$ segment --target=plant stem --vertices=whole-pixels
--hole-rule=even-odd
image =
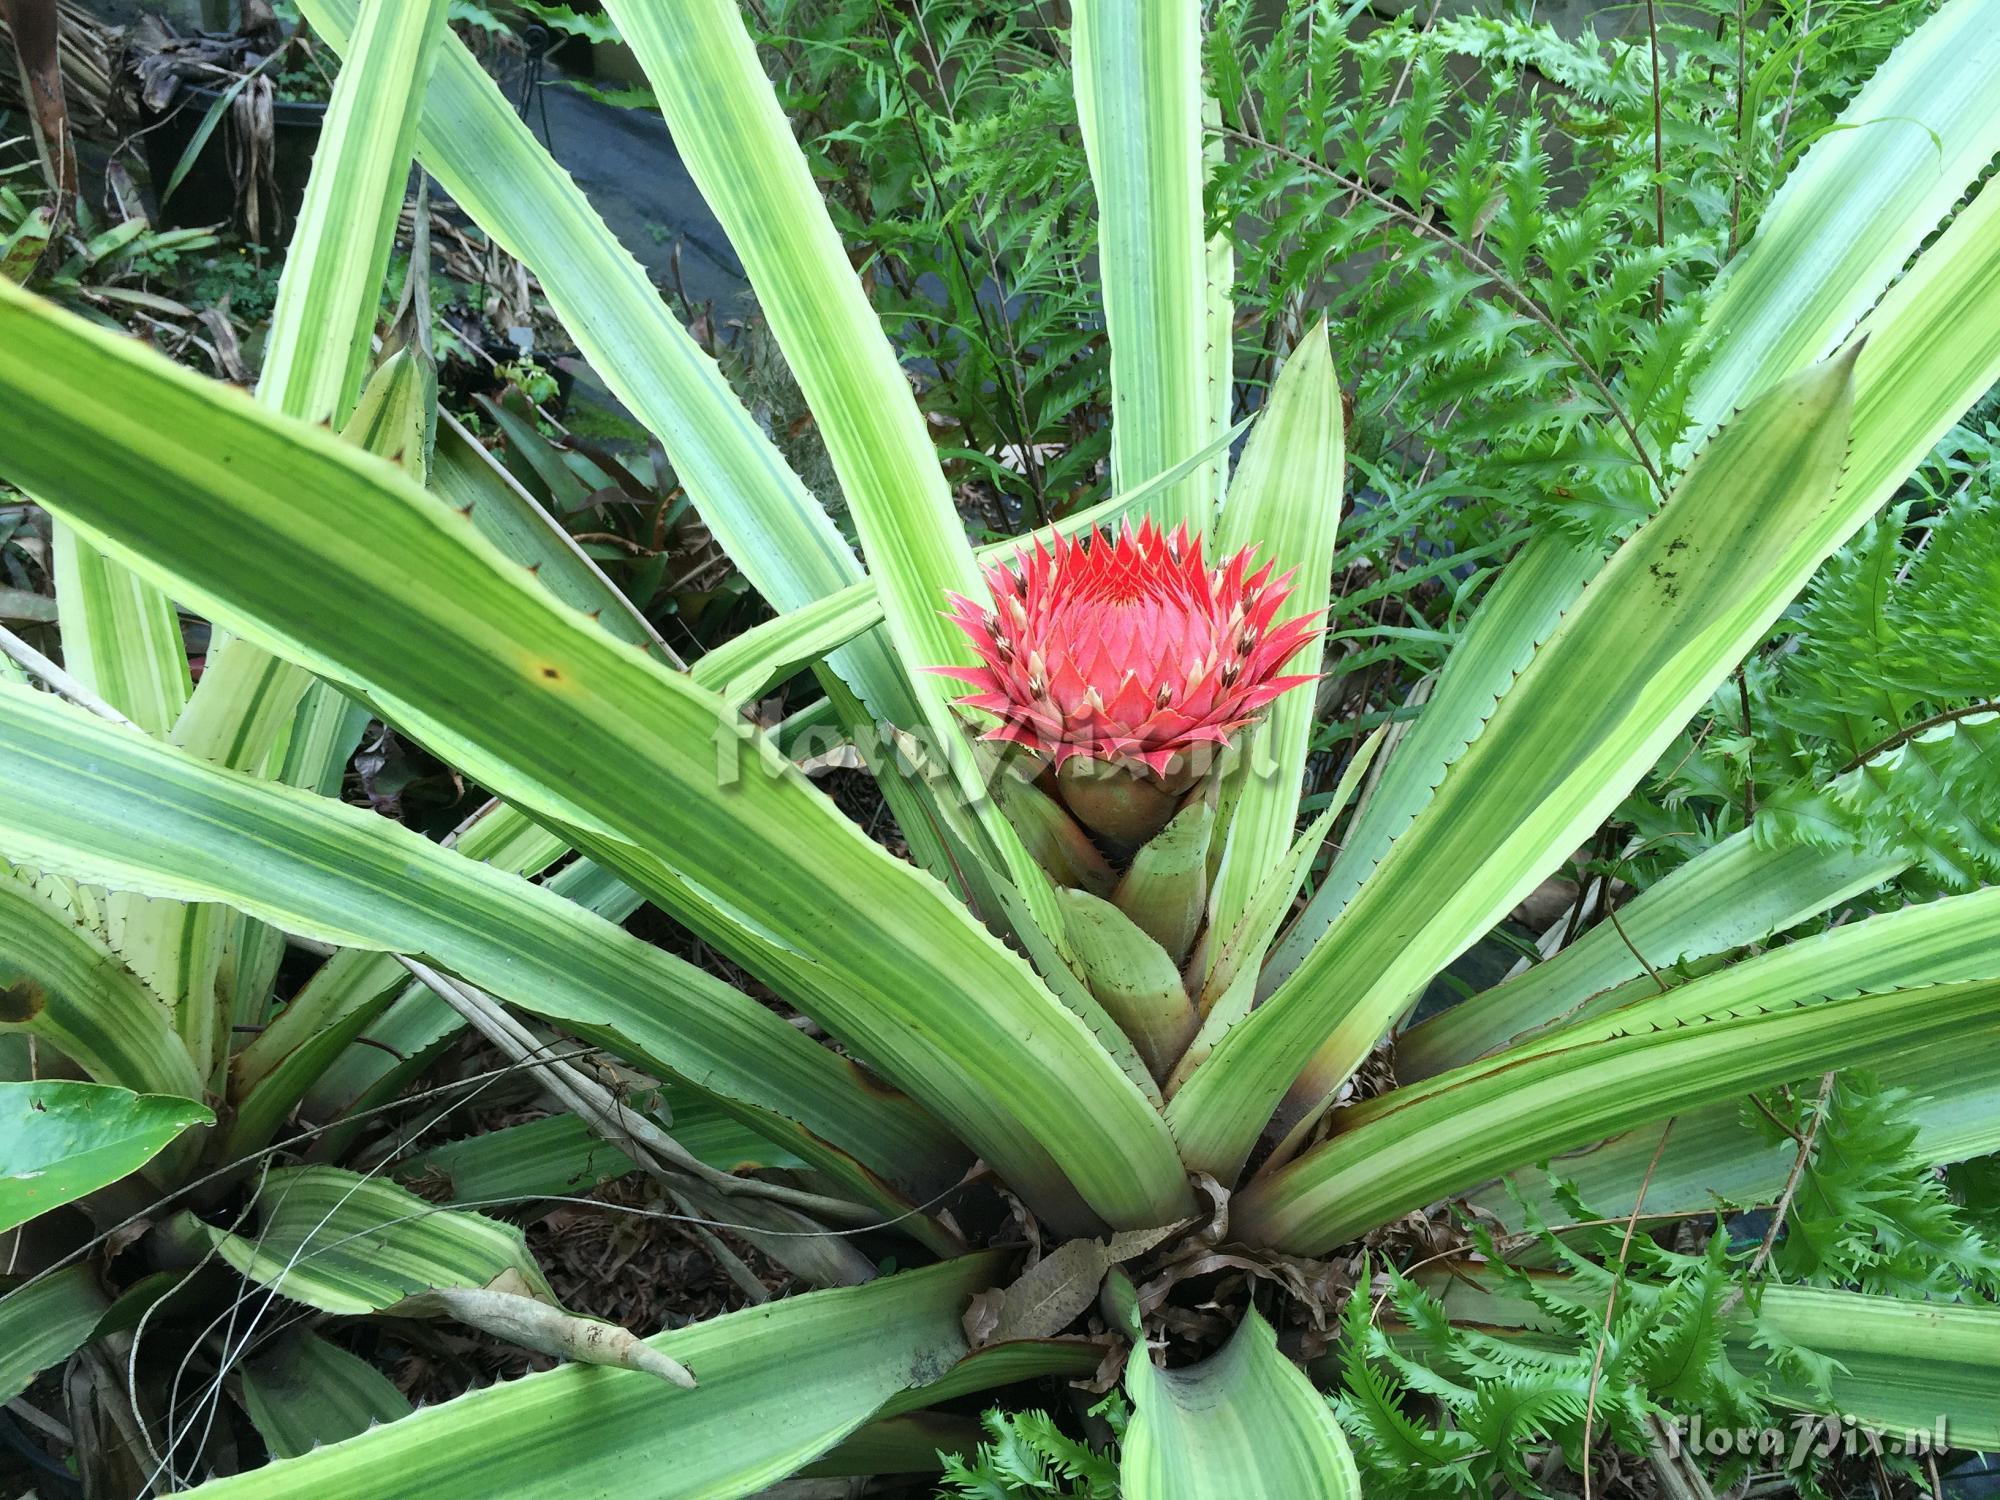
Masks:
[[[1651,65],[1651,99],[1653,119],[1653,144],[1656,223],[1656,244],[1664,252],[1666,242],[1666,197],[1664,165],[1662,102],[1657,15],[1654,0],[1646,0],[1646,7]],[[1665,304],[1665,270],[1663,266],[1655,284],[1654,313],[1656,319],[1663,317]]]
[[[1728,254],[1732,258],[1739,244],[1743,180],[1746,169],[1745,145],[1746,131],[1745,97],[1746,87],[1746,0],[1738,0],[1736,15],[1736,38],[1737,44],[1735,106],[1735,159],[1733,164],[1730,227]]]
[[[1670,1138],[1675,1121],[1671,1116],[1667,1121],[1636,1195],[1633,1209],[1625,1221],[1615,1276],[1607,1297],[1602,1333],[1597,1341],[1588,1387],[1580,1459],[1583,1500],[1591,1500],[1592,1492],[1590,1463],[1596,1396],[1615,1311],[1617,1295],[1625,1276],[1633,1234],[1651,1181]]]
[[[1933,715],[1906,727],[1858,753],[1840,768],[1839,775],[1851,772],[1878,755],[1899,747],[1928,730],[1984,713],[2000,712],[2000,699],[1988,699]]]
[[[1745,827],[1749,827],[1754,818],[1756,809],[1756,790],[1754,766],[1753,721],[1745,667],[1740,663],[1735,673],[1738,691],[1743,735],[1745,739],[1745,781],[1743,815]]]

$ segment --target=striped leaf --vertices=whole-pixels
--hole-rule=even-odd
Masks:
[[[198,1097],[203,1083],[173,1027],[170,1007],[134,975],[87,924],[81,924],[18,871],[0,874],[0,928],[6,939],[0,954],[0,1032],[20,1032],[36,1037],[99,1081],[147,1093]]]
[[[1719,1205],[1751,1207],[1776,1203],[1797,1161],[1797,1144],[1786,1138],[1775,1145],[1755,1127],[1762,1119],[1743,1099],[1731,1098],[1677,1112],[1663,1149],[1659,1123],[1643,1125],[1560,1154],[1551,1164],[1593,1208],[1613,1217],[1631,1212],[1640,1182],[1648,1182],[1644,1205],[1661,1215],[1711,1210]],[[1905,1117],[1916,1130],[1912,1153],[1927,1163],[1946,1164],[2000,1151],[2000,1029],[1985,1027],[1915,1046],[1878,1060],[1870,1070],[1885,1087],[1906,1092]],[[1523,1228],[1529,1210],[1551,1225],[1565,1222],[1569,1210],[1553,1196],[1548,1172],[1532,1164],[1467,1194],[1467,1201],[1510,1229]]]
[[[291,1330],[241,1366],[243,1406],[274,1459],[291,1458],[410,1414],[411,1404],[388,1378],[360,1357],[305,1330]]]
[[[65,670],[107,702],[153,734],[166,734],[186,703],[192,687],[179,618],[167,597],[89,546],[59,522],[52,528],[53,568]]]
[[[936,749],[992,854],[1054,952],[1044,969],[1068,957],[1052,884],[983,788],[953,706],[954,684],[919,668],[972,661],[970,646],[944,612],[950,591],[977,595],[984,586],[931,436],[910,384],[847,256],[810,169],[759,61],[735,0],[683,0],[673,6],[610,0],[607,9],[648,74],[682,160],[738,252],[765,316],[814,414],[861,541],[883,609],[886,630]]]
[[[178,1231],[209,1246],[243,1276],[291,1300],[332,1314],[353,1315],[383,1311],[438,1287],[482,1288],[511,1272],[538,1298],[553,1304],[554,1296],[528,1251],[521,1229],[483,1216],[432,1204],[392,1183],[331,1167],[310,1166],[275,1170],[265,1175],[253,1206],[255,1232],[241,1233],[207,1224],[190,1213],[176,1217]]]
[[[1156,1367],[1143,1347],[1134,1350],[1124,1378],[1134,1411],[1124,1437],[1119,1486],[1128,1500],[1216,1500],[1224,1495],[1249,1500],[1360,1500],[1360,1478],[1329,1401],[1297,1366],[1280,1353],[1271,1325],[1252,1307],[1222,1351],[1198,1365],[1172,1370]]]
[[[396,1178],[421,1189],[436,1186],[447,1190],[447,1200],[478,1207],[530,1201],[538,1197],[581,1196],[603,1183],[637,1169],[626,1153],[595,1135],[581,1117],[564,1114],[490,1130],[401,1159],[393,1166]],[[676,1120],[675,1139],[685,1142],[680,1120]]]
[[[616,588],[584,550],[453,416],[442,412],[429,487],[455,508],[468,513],[475,526],[510,559],[534,570],[539,581],[563,602],[594,618],[612,635],[631,644],[658,651],[665,661],[679,663],[641,612]]]
[[[1610,1001],[1613,988],[1646,976],[1646,963],[1658,972],[1763,940],[1892,878],[1909,864],[1906,856],[1803,845],[1766,846],[1745,830],[1691,859],[1617,911],[1617,923],[1600,922],[1555,956],[1405,1032],[1397,1041],[1398,1080],[1413,1082],[1456,1067],[1537,1029],[1577,1018]]]
[[[2000,1012],[2000,982],[1974,982],[1874,995],[1537,1051],[1531,1047],[1501,1054],[1448,1089],[1435,1089],[1402,1105],[1394,1091],[1356,1109],[1350,1127],[1234,1196],[1231,1231],[1290,1253],[1315,1256],[1417,1207],[1467,1191],[1522,1163],[1538,1161],[1630,1128],[1833,1066],[1864,1067],[1974,1027],[1988,1027]]]
[[[312,422],[348,423],[368,365],[383,282],[409,176],[415,119],[437,38],[444,30],[445,0],[370,0],[352,63],[339,71],[278,291],[257,388],[258,399],[273,410]],[[198,755],[247,771],[268,773],[267,759],[296,720],[298,748],[320,750],[328,759],[295,767],[300,779],[315,783],[353,749],[336,731],[347,720],[347,707],[303,670],[216,630],[201,682],[171,728],[174,741]],[[176,1006],[179,1031],[205,1075],[217,1076],[226,1062],[231,1023],[260,1024],[266,996],[256,986],[275,973],[272,939],[228,912],[150,905],[125,945],[143,974]],[[355,436],[405,446],[394,431],[377,431],[373,413],[363,410]],[[391,363],[385,383],[411,374]]]
[[[517,1500],[717,1500],[755,1493],[822,1454],[873,1417],[885,1401],[946,1371],[966,1350],[960,1319],[967,1300],[1000,1269],[992,1256],[974,1256],[848,1288],[792,1297],[656,1336],[647,1342],[694,1373],[698,1387],[682,1391],[644,1373],[572,1365],[487,1387],[307,1455],[196,1488],[203,1500],[421,1500],[478,1500],[502,1492]]]
[[[1739,1371],[1753,1373],[1777,1406],[1847,1416],[1855,1425],[1897,1438],[1923,1438],[1950,1448],[1987,1449],[2000,1439],[2000,1422],[1995,1415],[2000,1386],[1995,1357],[2000,1351],[2000,1313],[1989,1307],[1919,1301],[1821,1288],[1764,1284],[1753,1298],[1737,1300],[1720,1332],[1723,1353]],[[1454,1320],[1516,1332],[1512,1338],[1554,1346],[1559,1339],[1538,1306],[1511,1287],[1498,1287],[1477,1263],[1459,1261],[1423,1276]],[[1801,1346],[1825,1357],[1826,1389],[1817,1389],[1770,1350]],[[1786,1455],[1803,1441],[1814,1454],[1839,1425],[1778,1423]],[[1653,1289],[1628,1281],[1625,1294],[1645,1298]],[[1544,1271],[1537,1279],[1563,1279]]]
[[[1269,997],[1299,966],[1428,801],[1449,767],[1484,728],[1496,701],[1513,682],[1602,563],[1599,547],[1548,529],[1528,541],[1504,569],[1452,651],[1418,717],[1393,748],[1372,791],[1350,826],[1323,880],[1271,952],[1258,983],[1259,997]]]
[[[1931,1303],[1819,1288],[1770,1286],[1763,1290],[1747,1328],[1732,1333],[1728,1349],[1740,1365],[1754,1366],[1753,1339],[1777,1338],[1830,1358],[1829,1390],[1823,1394],[1780,1365],[1765,1374],[1776,1403],[1804,1411],[1841,1413],[1860,1426],[1906,1438],[1921,1436],[1953,1448],[1988,1451],[2000,1444],[2000,1311],[1990,1307]]]
[[[1614,808],[1815,570],[1864,520],[1872,507],[1829,500],[1846,451],[1852,362],[1843,358],[1753,403],[1703,454],[1664,509],[1619,550],[1515,681],[1477,740],[1452,765],[1438,791],[1342,913],[1337,925],[1273,996],[1226,1036],[1175,1097],[1170,1110],[1186,1159],[1227,1179],[1236,1173],[1289,1081],[1297,1077],[1281,1123],[1291,1133],[1313,1118],[1431,975],[1487,931]],[[1296,1059],[1313,1055],[1303,1075]]]
[[[1995,86],[1995,0],[1952,0],[1900,47],[1844,112],[1844,126],[1824,133],[1804,155],[1781,195],[1726,272],[1721,293],[1707,306],[1708,329],[1690,406],[1696,424],[1673,458],[1681,466],[1716,426],[1758,392],[1799,373],[1838,345],[1993,157],[2000,124],[1983,102]],[[1298,964],[1424,803],[1449,763],[1478,735],[1492,707],[1600,565],[1596,547],[1551,533],[1536,537],[1513,560],[1450,659],[1423,714],[1395,757],[1325,882],[1272,958],[1261,992],[1268,995]],[[1905,436],[1887,425],[1867,431],[1869,365],[1858,370],[1854,453],[1865,456],[1878,433],[1898,452]],[[1918,374],[1919,387],[1963,408],[1986,389],[1926,383]]]
[[[1602,1039],[1748,1015],[1782,1006],[1972,980],[2000,979],[2000,887],[1897,909],[1801,939],[1717,972],[1586,1015],[1513,1048],[1505,1057],[1551,1047],[1569,1048]],[[1431,1078],[1410,1082],[1395,1092],[1402,1102],[1449,1093],[1458,1083],[1494,1065],[1483,1060]]]
[[[447,0],[363,0],[349,59],[336,76],[313,166],[281,275],[258,386],[260,400],[292,416],[344,426],[362,386],[393,240],[405,196],[416,125],[437,42],[444,33]]]
[[[615,1050],[718,1091],[759,1112],[778,1111],[770,1126],[828,1168],[854,1175],[823,1142],[848,1150],[888,1176],[948,1171],[952,1150],[908,1103],[862,1083],[848,1066],[757,1002],[554,893],[437,847],[400,825],[361,809],[217,768],[24,688],[0,685],[0,738],[14,772],[0,791],[0,844],[48,867],[80,871],[103,885],[234,906],[279,927],[350,947],[423,955],[503,998],[602,1039]]]
[[[1325,613],[1329,603],[1332,562],[1345,475],[1341,398],[1323,321],[1315,324],[1286,361],[1234,475],[1216,533],[1215,555],[1222,558],[1246,547],[1295,581],[1286,614]],[[1210,902],[1210,923],[1223,934],[1235,931],[1273,867],[1292,844],[1317,704],[1317,693],[1301,689],[1279,697],[1264,719],[1241,739],[1233,811],[1225,824],[1227,841]],[[1287,673],[1318,674],[1325,654],[1324,626],[1286,666]]]
[[[109,1305],[91,1265],[78,1263],[0,1292],[0,1402],[10,1402],[26,1390],[40,1372],[64,1360],[91,1338]]]
[[[1197,0],[1076,0],[1071,31],[1077,109],[1098,203],[1099,261],[1111,355],[1114,475],[1120,487],[1169,468],[1210,436],[1215,414],[1208,256],[1201,196],[1205,166],[1202,137],[1201,12]],[[1216,503],[1213,478],[1193,474],[1156,503],[1152,511],[1169,529],[1182,522],[1205,531]]]
[[[1178,1216],[1189,1199],[1165,1121],[1077,1018],[935,882],[892,857],[750,735],[741,741],[723,703],[557,604],[449,509],[394,469],[314,428],[263,413],[237,395],[16,291],[0,286],[0,390],[36,419],[0,459],[10,475],[56,480],[47,497],[101,538],[115,531],[122,558],[164,578],[202,610],[351,689],[484,785],[563,827],[613,866],[780,987],[812,981],[796,1000],[893,1082],[920,1099],[1017,1186],[1075,1224],[1082,1219],[1069,1184],[1104,1222],[1144,1226]]]
[[[446,34],[425,99],[416,142],[420,159],[458,206],[501,246],[535,273],[559,319],[611,391],[660,439],[679,479],[723,547],[775,609],[791,610],[863,578],[862,570],[827,514],[785,462],[705,353],[668,310],[640,264],[619,242],[562,168],[556,164],[462,42]],[[317,34],[344,54],[353,49],[358,0],[304,0],[302,7]],[[901,678],[877,648],[875,671],[855,685],[878,711],[874,692],[892,689]]]
[[[2000,152],[2000,117],[1990,105],[2000,86],[2000,5],[1993,0],[1949,0],[1897,47],[1787,176],[1742,254],[1729,264],[1706,305],[1700,345],[1710,352],[1689,394],[1690,448],[1751,396],[1839,348],[1910,258]]]

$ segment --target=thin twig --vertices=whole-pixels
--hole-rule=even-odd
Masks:
[[[1773,157],[1774,169],[1782,172],[1789,128],[1802,80],[1806,40],[1812,32],[1812,0],[1805,0],[1800,17],[1800,43],[1794,52],[1792,74],[1786,100],[1781,112],[1776,132]]]
[[[1657,245],[1664,252],[1666,244],[1666,198],[1658,26],[1654,0],[1646,0],[1646,8],[1651,66],[1651,97],[1653,120],[1653,147]],[[1654,315],[1656,319],[1663,317],[1665,304],[1665,269],[1663,265],[1655,284]]]
[[[1620,939],[1657,985],[1661,993],[1666,993],[1670,988],[1656,969],[1645,957],[1626,932],[1617,914],[1614,903],[1607,896],[1603,903],[1605,912]]]
[[[1804,1133],[1785,1123],[1755,1092],[1746,1096],[1751,1104],[1761,1113],[1778,1129],[1797,1143],[1803,1146],[1808,1144]]]
[[[1765,1234],[1744,1278],[1746,1282],[1760,1274],[1769,1261],[1812,1154],[1813,1147],[1826,1112],[1826,1104],[1836,1076],[1836,1070],[1829,1070],[1822,1077],[1812,1120],[1800,1143],[1800,1147]]]
[[[657,1157],[662,1165],[704,1183],[727,1196],[766,1199],[797,1210],[865,1221],[873,1211],[846,1201],[724,1172],[702,1161],[649,1119],[625,1108],[610,1091],[565,1060],[539,1075],[547,1088],[615,1145]],[[398,961],[505,1054],[522,1060],[546,1050],[545,1045],[519,1024],[495,1000],[469,984],[449,978],[421,962],[399,954]]]
[[[1737,0],[1736,23],[1737,56],[1736,61],[1735,118],[1735,159],[1733,164],[1730,227],[1728,254],[1733,258],[1739,242],[1743,183],[1747,164],[1745,150],[1746,128],[1746,43],[1747,9],[1746,0]]]
[[[1839,775],[1851,772],[1878,755],[1899,747],[1928,730],[1983,713],[2000,712],[2000,699],[1988,699],[1931,716],[1900,730],[1857,754],[1840,768]]]
[[[1756,815],[1756,789],[1754,763],[1753,722],[1750,697],[1747,685],[1747,674],[1743,664],[1739,664],[1735,672],[1745,746],[1744,825],[1748,828]]]
[[[1633,1209],[1625,1221],[1614,1279],[1608,1294],[1601,1336],[1597,1342],[1588,1384],[1580,1460],[1583,1500],[1591,1500],[1591,1455],[1596,1397],[1616,1306],[1617,1296],[1624,1280],[1634,1231],[1641,1214],[1647,1191],[1672,1132],[1675,1121],[1671,1116],[1667,1121],[1637,1192]]]
[[[100,717],[129,729],[139,730],[139,726],[47,657],[12,632],[0,626],[0,653],[10,658],[49,689]]]
[[[1481,253],[1368,184],[1305,155],[1243,131],[1224,126],[1218,133],[1243,145],[1265,151],[1316,172],[1389,213],[1416,232],[1430,238],[1452,250],[1473,269],[1493,282],[1510,301],[1545,329],[1599,395],[1633,447],[1634,455],[1663,499],[1668,492],[1664,479],[1645,446],[1634,421],[1605,381],[1547,311],[1530,294]]]

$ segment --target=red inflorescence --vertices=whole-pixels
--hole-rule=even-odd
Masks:
[[[1221,745],[1279,695],[1314,678],[1278,672],[1315,632],[1313,615],[1272,623],[1291,590],[1291,573],[1273,580],[1270,562],[1253,572],[1247,547],[1211,570],[1203,564],[1201,540],[1182,527],[1168,536],[1147,519],[1135,533],[1127,523],[1115,539],[1095,532],[1017,553],[1018,569],[1000,565],[987,571],[992,607],[954,593],[951,616],[968,635],[983,665],[933,668],[974,688],[957,702],[1000,719],[984,738],[1012,741],[1052,758],[1058,767],[1074,757],[1139,763],[1163,775],[1178,754]]]

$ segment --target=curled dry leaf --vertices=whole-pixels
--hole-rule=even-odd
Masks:
[[[399,1310],[438,1313],[481,1330],[508,1343],[575,1362],[629,1369],[649,1374],[689,1390],[698,1384],[690,1370],[618,1325],[572,1314],[508,1287],[509,1282],[525,1287],[518,1276],[508,1272],[486,1288],[439,1288],[407,1300]]]

